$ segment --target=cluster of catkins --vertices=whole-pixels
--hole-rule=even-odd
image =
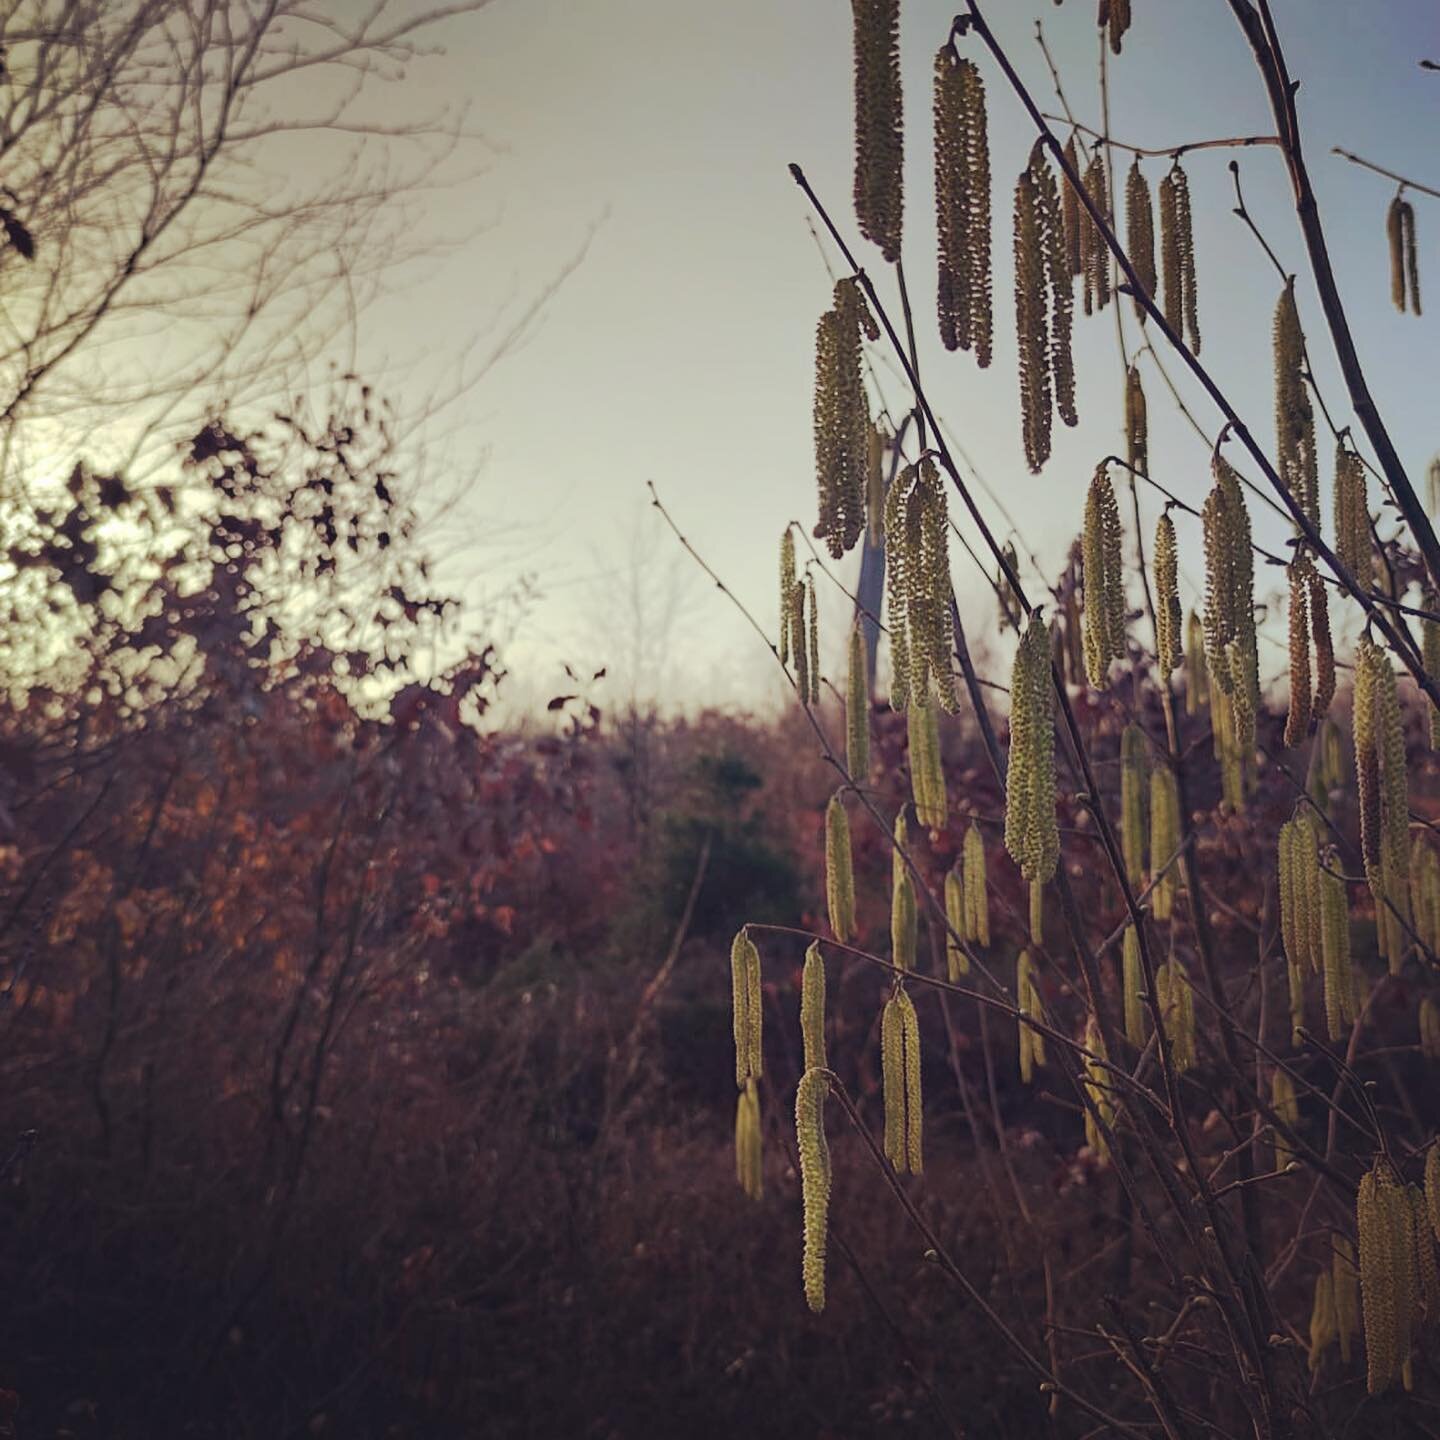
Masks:
[[[819,642],[818,637],[818,602],[813,575],[797,576],[794,534],[788,527],[782,536],[780,559],[780,635],[778,654],[781,664],[792,665],[796,690],[803,704],[818,704],[820,696]]]

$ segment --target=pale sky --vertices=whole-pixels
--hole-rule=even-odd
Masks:
[[[851,19],[844,0],[735,0],[724,6],[662,0],[497,0],[455,34],[448,56],[416,70],[436,96],[465,99],[494,149],[485,175],[448,198],[459,225],[482,228],[434,284],[397,295],[367,321],[366,347],[416,339],[442,371],[479,326],[499,335],[521,306],[563,277],[528,336],[445,419],[449,462],[485,461],[447,528],[447,570],[483,600],[530,572],[540,589],[507,643],[516,696],[546,696],[564,685],[560,665],[613,668],[602,704],[653,690],[669,703],[744,703],[779,694],[768,653],[647,512],[645,482],[653,479],[681,527],[768,629],[775,627],[776,542],[787,519],[814,523],[811,411],[814,326],[830,287],[787,162],[798,161],[883,291],[894,289],[878,252],[857,238],[851,205]],[[1390,307],[1384,221],[1394,184],[1328,153],[1338,143],[1420,181],[1440,184],[1432,140],[1440,113],[1440,77],[1415,63],[1440,52],[1440,20],[1422,0],[1376,6],[1277,0],[1275,10],[1299,92],[1307,150],[1342,289],[1374,392],[1417,487],[1440,436],[1433,419],[1433,318],[1401,316]],[[942,350],[935,334],[929,71],[955,7],[934,0],[902,4],[907,146],[905,253],[930,397],[988,485],[1016,518],[1048,584],[1080,523],[1086,485],[1098,457],[1121,447],[1121,387],[1113,312],[1077,322],[1079,429],[1063,431],[1042,477],[1028,475],[1021,456],[1009,268],[1011,188],[1034,134],[994,64],[969,41],[987,82],[994,180],[996,348],[990,370]],[[1202,151],[1186,157],[1196,218],[1202,356],[1265,445],[1273,440],[1269,326],[1280,282],[1236,217],[1227,162],[1238,157],[1250,210],[1287,268],[1301,270],[1301,315],[1332,410],[1350,420],[1308,274],[1278,153],[1262,149]],[[1221,2],[1145,0],[1109,77],[1113,135],[1154,147],[1271,129],[1263,89],[1239,30]],[[1090,1],[991,0],[986,15],[1045,110],[1057,109],[1033,27],[1041,19],[1077,120],[1100,125],[1097,41]],[[1145,367],[1154,476],[1197,506],[1208,488],[1207,450],[1170,407],[1159,375]],[[957,596],[978,649],[995,631],[989,590],[957,543],[951,550]],[[1437,203],[1415,195],[1422,279],[1440,306]],[[836,671],[847,602],[832,593],[822,645]],[[1183,573],[1198,576],[1198,523],[1180,517]],[[1213,412],[1174,358],[1166,362],[1209,431]],[[1276,548],[1289,527],[1256,509],[1256,537]],[[1322,477],[1328,523],[1331,441],[1321,433]],[[1158,157],[1145,163],[1153,189],[1169,164]],[[902,395],[877,351],[893,409]],[[1010,526],[989,500],[981,502],[999,534]],[[1143,496],[1147,543],[1159,507]],[[992,645],[989,665],[1003,673],[1007,651]],[[1127,303],[1124,326],[1133,349],[1138,330]],[[852,585],[859,552],[839,567]]]

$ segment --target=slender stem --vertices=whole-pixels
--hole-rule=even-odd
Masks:
[[[1279,137],[1272,135],[1231,137],[1189,142],[1169,147],[1143,147],[1123,142],[1076,121],[1070,115],[1060,116],[1042,111],[1043,118],[1056,123],[1065,123],[1091,137],[1100,145],[1121,150],[1142,157],[1167,157],[1176,159],[1191,151],[1224,148],[1240,148],[1280,144]]]
[[[1413,180],[1385,167],[1381,166],[1339,146],[1334,146],[1331,153],[1338,155],[1354,164],[1398,182],[1402,188],[1416,191],[1440,199],[1440,190]]]

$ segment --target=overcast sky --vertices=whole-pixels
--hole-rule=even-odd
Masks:
[[[446,201],[476,234],[439,284],[397,296],[380,320],[445,364],[479,326],[498,336],[526,302],[559,282],[538,323],[447,418],[447,455],[485,462],[444,532],[448,569],[484,601],[529,572],[539,587],[507,641],[517,696],[555,693],[562,664],[611,667],[610,704],[638,689],[677,703],[742,703],[778,694],[767,654],[722,597],[688,565],[646,507],[645,481],[653,480],[680,525],[767,628],[775,626],[776,542],[787,519],[814,523],[810,414],[815,320],[828,303],[829,279],[786,164],[799,162],[887,296],[892,285],[878,254],[855,236],[851,194],[851,23],[845,0],[735,0],[724,6],[656,0],[496,0],[458,34],[447,57],[416,71],[438,96],[465,97],[493,148],[486,175]],[[1274,5],[1299,93],[1307,150],[1344,295],[1374,391],[1417,486],[1436,444],[1432,317],[1399,316],[1389,305],[1384,220],[1394,184],[1328,153],[1339,143],[1418,180],[1440,184],[1432,140],[1440,113],[1440,76],[1416,64],[1440,52],[1440,23],[1430,0],[1371,6],[1280,0]],[[919,323],[926,388],[986,487],[1005,504],[1039,565],[1026,578],[1050,583],[1080,522],[1086,484],[1099,456],[1119,448],[1122,395],[1113,315],[1077,322],[1080,428],[1062,433],[1042,477],[1029,476],[1021,458],[1009,265],[1011,188],[1034,134],[993,63],[969,42],[987,82],[995,191],[996,347],[990,370],[942,350],[934,333],[929,72],[954,8],[935,0],[905,0],[902,11],[907,133],[905,256]],[[1248,206],[1286,268],[1301,270],[1300,303],[1326,397],[1342,424],[1350,419],[1308,276],[1279,156],[1266,149],[1202,151],[1186,158],[1196,216],[1202,355],[1265,444],[1273,440],[1269,326],[1280,282],[1235,215],[1228,161],[1239,159]],[[1262,86],[1236,24],[1220,1],[1146,0],[1109,75],[1112,134],[1153,148],[1271,129]],[[1091,0],[990,2],[986,13],[1022,76],[1048,111],[1057,107],[1033,25],[1040,18],[1078,120],[1100,125],[1097,37]],[[1147,366],[1152,474],[1197,506],[1208,485],[1206,446],[1168,409],[1160,376]],[[951,558],[962,611],[981,649],[995,626],[987,588],[957,544]],[[1440,299],[1435,202],[1416,196],[1422,279]],[[829,666],[837,667],[845,601],[833,594],[826,610]],[[1168,365],[1208,431],[1216,417],[1172,358]],[[1182,572],[1198,578],[1195,523],[1182,520]],[[1257,512],[1258,538],[1280,543],[1289,528]],[[1002,536],[1011,524],[989,499],[986,511]],[[877,353],[893,409],[901,392]],[[1321,440],[1327,514],[1331,446]],[[992,642],[990,665],[1002,672],[1007,652]],[[1153,188],[1169,162],[1145,162]],[[1145,496],[1147,541],[1157,509]]]

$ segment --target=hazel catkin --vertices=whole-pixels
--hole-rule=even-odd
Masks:
[[[801,1078],[796,1093],[796,1134],[802,1186],[803,1228],[802,1282],[809,1309],[817,1313],[824,1309],[826,1276],[825,1265],[828,1231],[828,1215],[831,1186],[831,1160],[824,1127],[824,1102],[829,1090],[829,1074],[821,1069],[808,1069]]]
[[[977,825],[972,824],[966,834],[962,849],[964,908],[964,934],[966,939],[983,948],[990,946],[990,929],[986,859],[983,837]]]
[[[805,1069],[828,1068],[825,1032],[826,980],[824,961],[819,941],[813,941],[806,951],[802,972],[800,1020]]]
[[[1201,349],[1195,282],[1195,263],[1188,179],[1177,158],[1159,186],[1159,206],[1161,241],[1161,265],[1164,294],[1163,312],[1168,325],[1177,337],[1187,340],[1191,350],[1198,355]]]
[[[1153,299],[1158,290],[1155,251],[1154,216],[1150,190],[1136,155],[1127,174],[1126,193],[1127,248],[1130,260],[1147,298]],[[1137,315],[1143,324],[1148,314],[1143,300],[1137,295],[1134,302]]]
[[[900,473],[887,494],[885,518],[886,546],[885,562],[893,677],[892,706],[904,712],[912,702],[924,704],[932,693],[944,709],[953,712],[957,704],[951,660],[954,644],[950,607],[952,595],[948,556],[948,524],[944,489],[934,462],[927,457]]]
[[[1054,729],[1051,683],[1050,628],[1035,610],[1017,649],[1011,678],[1010,756],[1007,776],[1005,846],[1026,880],[1046,882],[1053,877],[1059,855],[1059,840],[1055,806]]]
[[[863,785],[870,775],[870,690],[865,636],[861,623],[857,618],[849,636],[846,694],[846,719],[847,769],[852,782]]]
[[[854,25],[855,105],[855,151],[854,202],[861,233],[880,248],[886,260],[893,263],[900,258],[903,215],[903,102],[899,49],[899,0],[852,0]]]
[[[882,1012],[882,1076],[885,1110],[884,1152],[898,1173],[921,1174],[923,1169],[923,1116],[920,1069],[921,1058],[918,1019],[912,1002],[902,986],[898,986]]]
[[[841,795],[837,791],[827,805],[825,824],[826,892],[831,931],[838,942],[847,943],[855,937],[855,897],[851,837],[848,818]]]
[[[763,1196],[763,1138],[761,1125],[758,1090],[752,1077],[740,1092],[737,1103],[735,1134],[736,1170],[738,1183],[749,1198],[759,1201]]]
[[[1393,198],[1387,213],[1387,235],[1390,259],[1392,300],[1397,310],[1404,313],[1407,309],[1418,317],[1421,313],[1415,233],[1415,219],[1413,207],[1404,199],[1402,190]]]
[[[736,1056],[736,1087],[743,1089],[748,1080],[761,1077],[763,1069],[763,1005],[760,956],[746,928],[742,928],[734,938],[731,955],[734,1041]]]
[[[1153,551],[1155,622],[1157,663],[1162,677],[1167,679],[1181,664],[1183,653],[1182,615],[1178,590],[1178,547],[1175,527],[1167,508],[1157,520]]]
[[[1125,631],[1124,567],[1121,548],[1123,535],[1118,508],[1107,468],[1103,463],[1096,469],[1087,495],[1083,536],[1084,616],[1086,669],[1091,686],[1105,688],[1111,660],[1125,657]]]
[[[936,55],[934,96],[935,185],[939,257],[937,312],[942,341],[948,349],[975,350],[977,362],[982,369],[990,364],[992,342],[991,255],[991,182],[984,84],[977,66],[947,43]]]

